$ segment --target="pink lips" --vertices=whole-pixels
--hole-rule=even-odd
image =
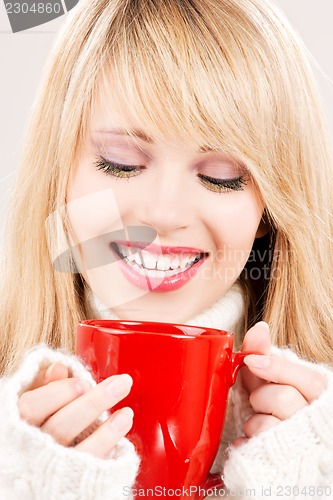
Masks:
[[[139,288],[147,291],[162,292],[173,291],[178,289],[184,285],[194,276],[209,254],[199,249],[187,247],[180,247],[162,246],[154,244],[147,245],[142,242],[117,241],[113,243],[126,246],[135,252],[138,250],[145,250],[156,255],[182,256],[191,254],[196,255],[201,254],[200,260],[184,271],[171,275],[173,276],[155,277],[149,276],[148,271],[143,274],[138,272],[127,264],[118,254],[112,244],[111,247],[117,257],[117,261],[121,270],[130,283]]]

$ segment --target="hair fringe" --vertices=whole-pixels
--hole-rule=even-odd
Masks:
[[[332,360],[333,295],[332,288],[333,263],[332,240],[333,174],[331,153],[315,83],[303,44],[274,4],[260,0],[82,0],[69,14],[47,64],[28,126],[22,158],[6,233],[2,274],[0,315],[1,331],[1,373],[7,373],[16,366],[24,351],[41,342],[74,351],[76,324],[88,315],[83,300],[84,283],[78,274],[56,272],[52,265],[45,222],[52,213],[65,205],[68,179],[81,145],[87,134],[95,105],[100,97],[111,91],[109,80],[112,73],[113,91],[150,134],[156,138],[171,134],[200,145],[204,144],[231,155],[248,167],[263,200],[275,238],[268,283],[242,278],[248,302],[247,326],[262,318],[270,324],[273,340],[278,346],[292,346],[303,358],[328,363]],[[259,259],[255,265],[263,272],[263,264]]]

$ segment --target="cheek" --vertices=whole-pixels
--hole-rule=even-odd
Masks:
[[[97,172],[90,173],[88,169],[83,165],[79,165],[75,173],[70,180],[69,187],[67,193],[67,200],[66,209],[72,233],[77,243],[82,242],[94,237],[116,230],[122,229],[123,225],[120,216],[120,212],[113,189],[108,186],[107,179]]]
[[[258,226],[260,221],[263,208],[260,202],[254,195],[251,189],[236,196],[230,196],[220,207],[216,209],[214,219],[216,222],[214,226],[215,244],[218,249],[225,250],[226,247],[233,251],[239,251],[239,257],[242,261],[246,261],[251,250]]]

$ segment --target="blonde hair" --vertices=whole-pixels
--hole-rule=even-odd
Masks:
[[[333,347],[330,337],[333,326],[332,284],[333,266],[332,237],[333,178],[332,161],[315,85],[303,45],[275,5],[262,0],[81,0],[69,15],[48,62],[30,121],[7,231],[1,297],[1,372],[9,371],[16,364],[23,351],[40,342],[73,350],[77,322],[87,316],[83,301],[83,282],[80,275],[55,272],[50,258],[45,223],[50,213],[65,204],[68,179],[80,146],[88,132],[95,101],[110,92],[108,81],[112,76],[112,87],[121,101],[142,124],[145,131],[156,138],[172,133],[196,143],[227,152],[246,164],[260,191],[271,227],[274,245],[270,266],[270,277],[255,293],[255,301],[262,300],[262,310],[248,313],[249,325],[261,317],[270,324],[273,340],[277,345],[290,345],[306,358],[327,362],[332,359]],[[254,290],[251,280],[247,278],[247,288]]]

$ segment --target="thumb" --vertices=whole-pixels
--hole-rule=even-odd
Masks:
[[[269,325],[265,322],[261,321],[261,322],[256,323],[253,327],[249,329],[244,338],[242,346],[242,352],[247,351],[252,351],[258,354],[270,355],[271,349],[271,341],[269,329]]]
[[[269,329],[269,325],[265,322],[262,321],[257,323],[252,327],[248,331],[245,336],[242,346],[242,352],[248,351],[254,353],[268,355],[271,353],[271,341]],[[251,373],[249,368],[242,369],[242,374],[243,384],[246,389],[250,393],[255,389],[261,385],[266,382],[261,379],[257,376]]]

